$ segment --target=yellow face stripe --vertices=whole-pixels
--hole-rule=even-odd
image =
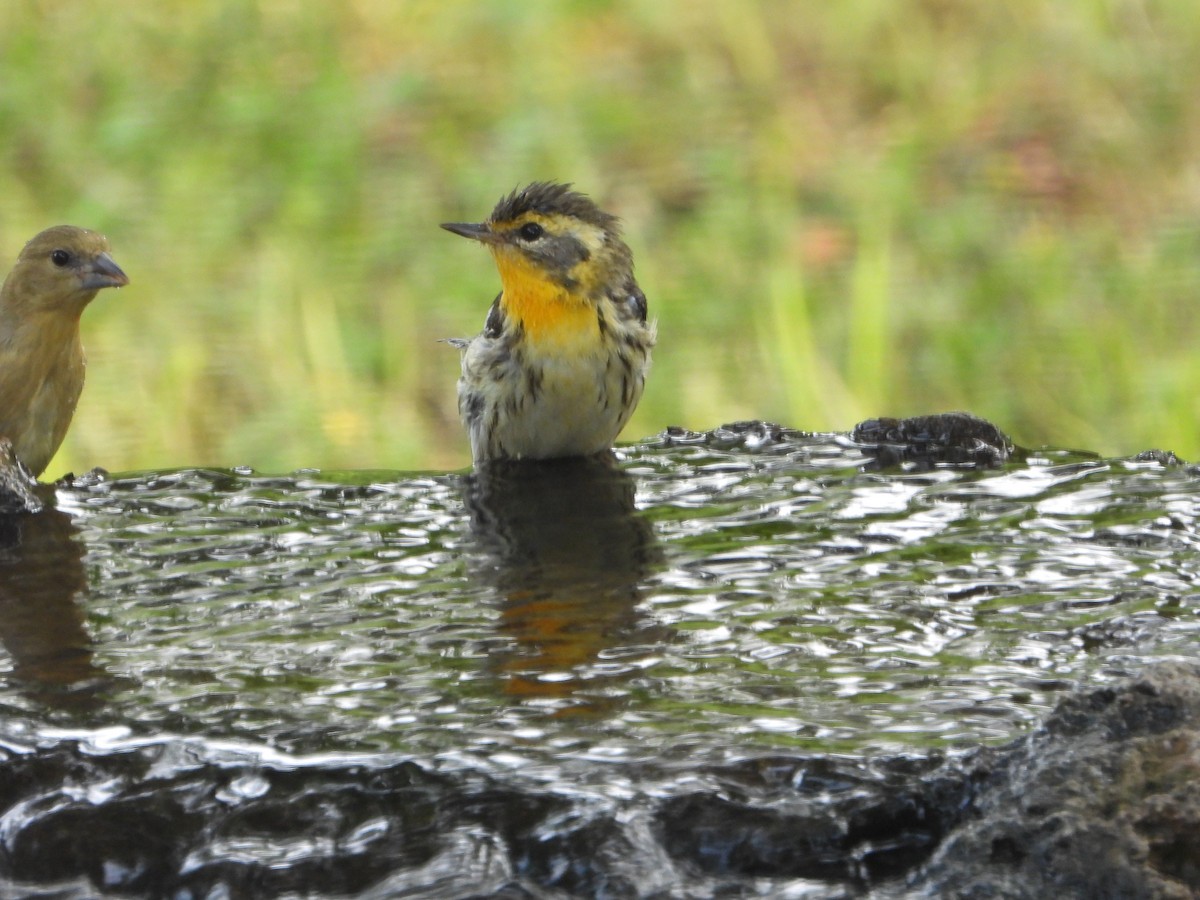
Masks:
[[[491,247],[500,276],[503,290],[502,304],[507,315],[524,327],[526,338],[536,344],[562,347],[594,342],[599,339],[599,327],[595,311],[582,295],[573,294],[560,284],[547,277],[543,269],[536,265],[524,254],[515,248],[500,245]]]

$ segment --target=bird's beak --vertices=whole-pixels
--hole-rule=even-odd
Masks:
[[[455,234],[486,244],[500,243],[501,236],[492,230],[489,224],[485,223],[443,223],[441,227]]]
[[[88,265],[81,271],[82,287],[86,290],[96,290],[109,287],[122,287],[129,283],[128,277],[115,262],[108,253],[101,253]]]

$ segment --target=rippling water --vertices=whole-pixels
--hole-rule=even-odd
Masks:
[[[206,759],[228,752],[307,765],[416,761],[427,771],[484,773],[511,781],[621,797],[637,791],[644,766],[674,770],[766,754],[918,756],[1013,738],[1037,720],[1076,680],[1121,676],[1153,658],[1194,655],[1199,625],[1196,473],[1190,468],[1048,451],[1002,469],[872,470],[845,438],[753,429],[665,436],[621,451],[615,464],[576,461],[466,475],[309,471],[278,478],[239,471],[188,470],[117,477],[57,492],[57,510],[8,522],[0,565],[1,735],[23,746],[77,740],[102,750],[178,738]],[[267,790],[251,778],[233,792]]]

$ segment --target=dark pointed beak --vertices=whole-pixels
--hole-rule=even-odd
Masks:
[[[82,281],[82,287],[87,290],[96,290],[109,287],[122,287],[129,283],[128,277],[115,262],[108,253],[102,253],[81,271]]]
[[[487,244],[498,243],[502,238],[491,229],[490,224],[486,223],[442,223],[442,228],[458,235]]]

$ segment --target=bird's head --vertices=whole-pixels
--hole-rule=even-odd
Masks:
[[[526,288],[530,280],[554,284],[558,295],[581,299],[597,298],[609,287],[619,290],[632,273],[632,254],[621,237],[618,218],[602,210],[587,196],[572,190],[569,184],[535,182],[502,198],[486,221],[477,224],[447,223],[441,226],[454,233],[486,244],[493,254],[506,292]]]
[[[79,315],[100,289],[125,286],[130,280],[111,257],[107,239],[99,233],[74,226],[54,226],[39,233],[26,244],[0,293],[4,303],[26,312],[60,312]]]

